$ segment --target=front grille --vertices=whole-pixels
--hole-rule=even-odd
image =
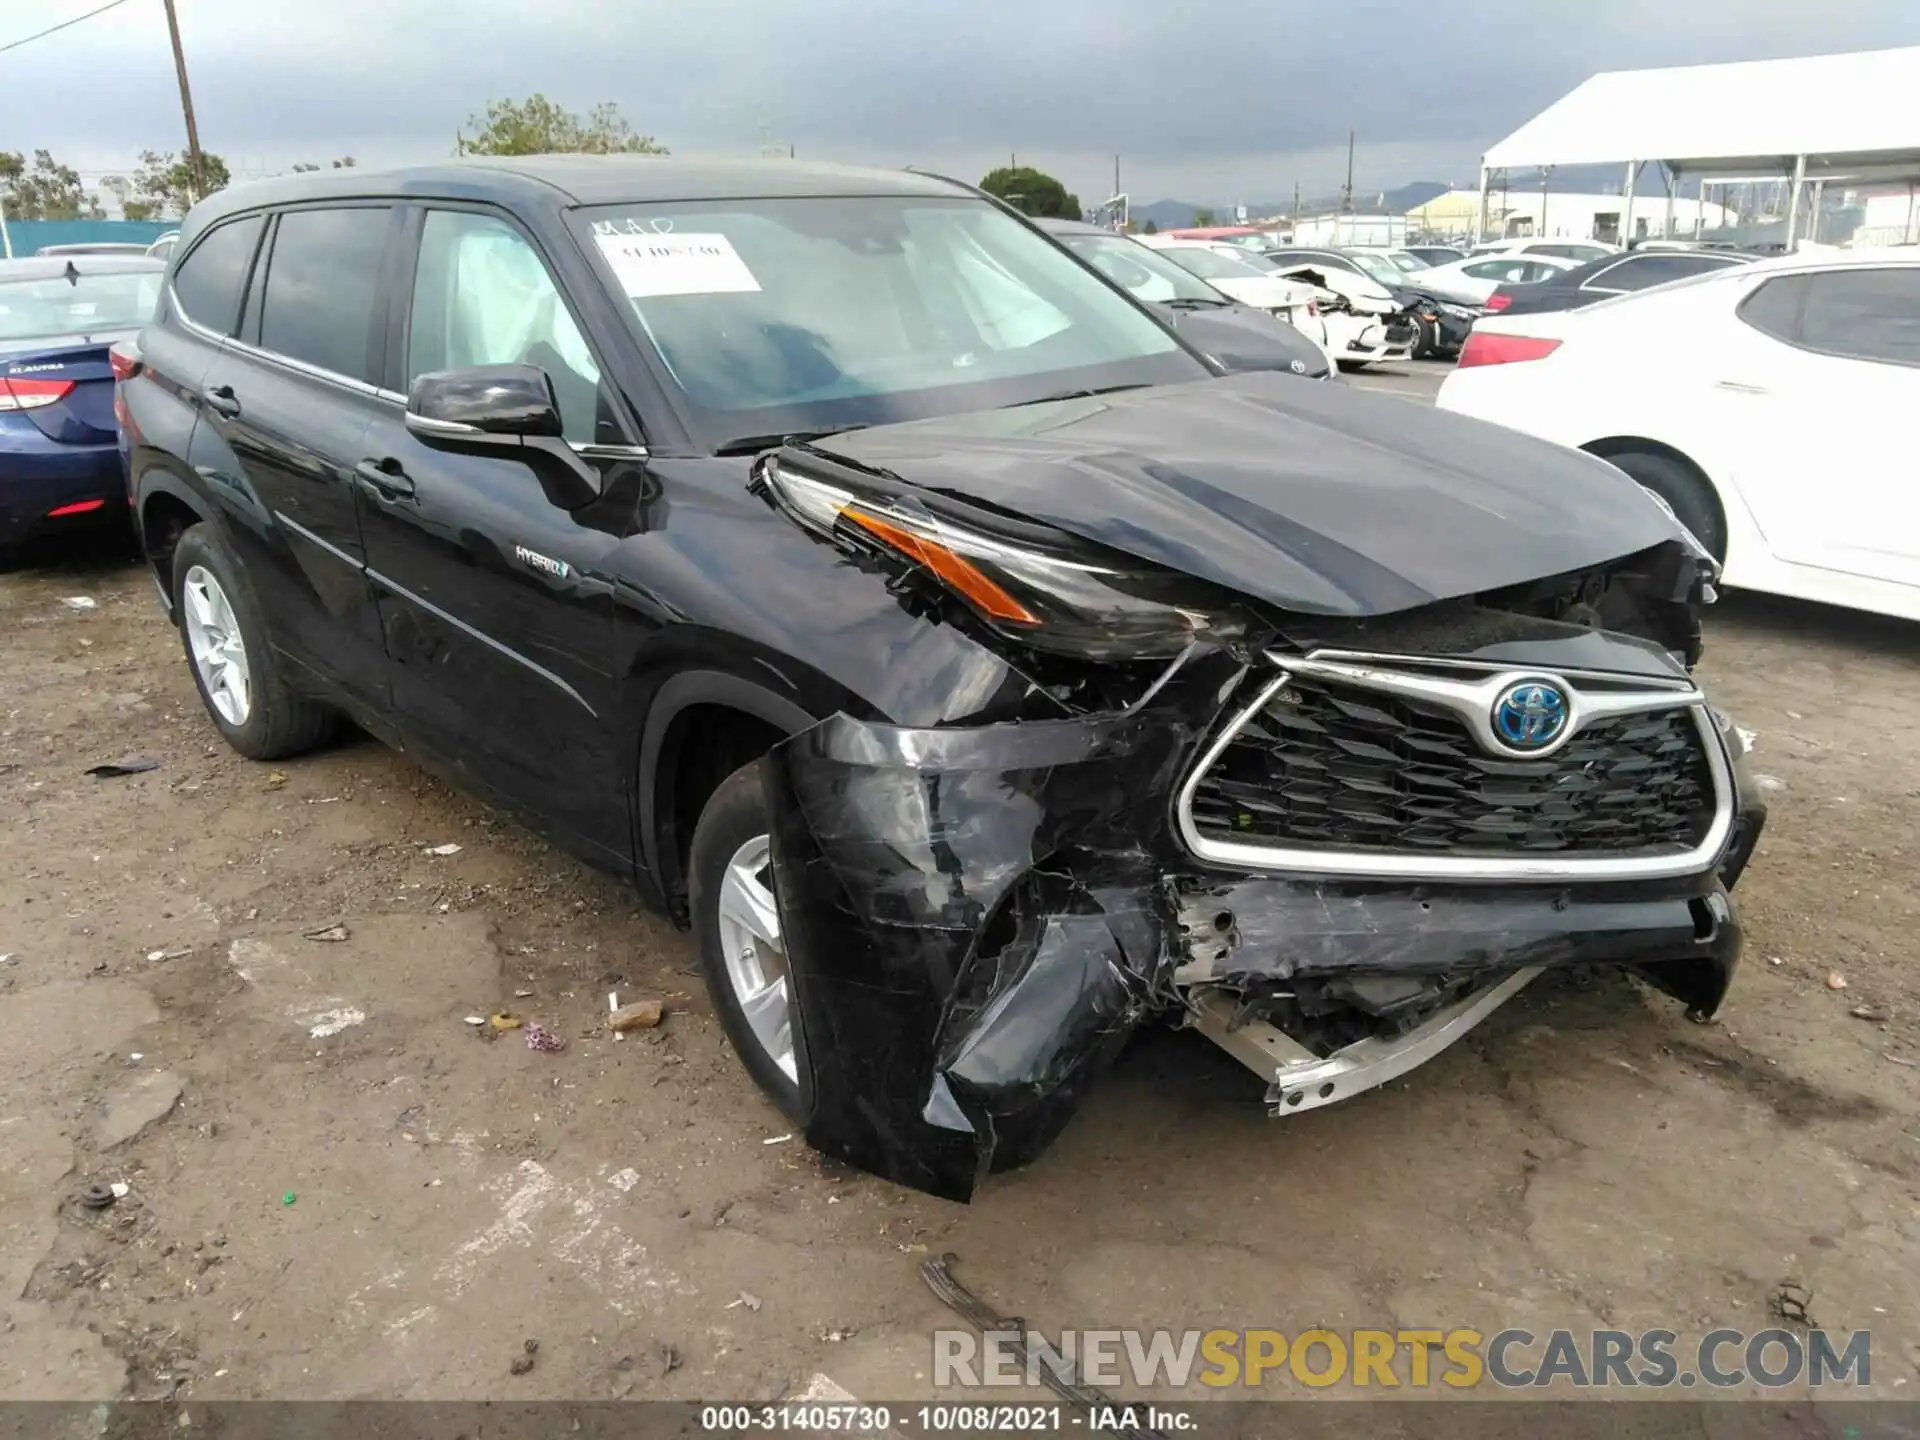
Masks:
[[[1194,828],[1205,839],[1309,849],[1473,856],[1582,855],[1605,857],[1684,854],[1706,843],[1715,815],[1714,775],[1690,706],[1595,719],[1547,759],[1499,758],[1482,750],[1457,716],[1442,707],[1296,675],[1270,704],[1248,720],[1195,785],[1190,807]]]
[[[1386,340],[1388,344],[1395,345],[1411,341],[1416,333],[1414,324],[1403,318],[1397,318],[1386,326]]]

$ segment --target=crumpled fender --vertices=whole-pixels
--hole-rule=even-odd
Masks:
[[[1106,716],[937,730],[905,729],[834,716],[773,749],[766,769],[774,870],[799,1026],[807,1139],[816,1149],[903,1184],[963,1202],[986,1172],[1038,1155],[1068,1120],[1090,1080],[1143,1020],[1165,1003],[1165,918],[1154,891],[1161,863],[1144,838],[1165,834],[1165,800],[1194,737],[1192,728],[1137,709]]]

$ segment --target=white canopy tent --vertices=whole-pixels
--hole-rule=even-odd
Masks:
[[[1490,180],[1497,171],[1626,162],[1624,235],[1631,236],[1634,185],[1641,165],[1653,161],[1666,167],[1669,232],[1672,198],[1681,175],[1720,180],[1791,177],[1788,246],[1795,241],[1802,194],[1809,180],[1818,192],[1829,180],[1859,183],[1920,178],[1920,47],[1777,60],[1602,73],[1594,76],[1490,149],[1483,158],[1476,235],[1484,234]]]

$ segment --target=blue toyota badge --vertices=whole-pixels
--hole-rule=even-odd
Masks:
[[[1526,680],[1507,687],[1494,702],[1491,718],[1494,735],[1506,746],[1515,751],[1539,751],[1551,746],[1564,732],[1570,714],[1567,695],[1556,685],[1542,680]]]

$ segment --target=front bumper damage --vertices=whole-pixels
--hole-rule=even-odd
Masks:
[[[1198,1029],[1266,1077],[1275,1114],[1312,1109],[1385,1082],[1439,1052],[1545,968],[1592,963],[1631,967],[1697,1012],[1711,1013],[1723,998],[1739,954],[1740,931],[1728,893],[1765,822],[1735,731],[1716,716],[1736,783],[1735,826],[1716,870],[1683,880],[1583,886],[1357,883],[1239,873],[1198,864],[1174,840],[1168,804],[1236,676],[1202,668],[1130,711],[1068,719],[917,730],[834,717],[776,747],[766,768],[776,884],[797,1012],[807,1139],[816,1149],[905,1185],[964,1201],[988,1172],[1031,1160],[1060,1132],[1092,1081],[1140,1025],[1165,1015]],[[1365,1014],[1369,1032],[1310,1049],[1261,1017],[1275,1008],[1300,1015]]]

